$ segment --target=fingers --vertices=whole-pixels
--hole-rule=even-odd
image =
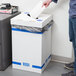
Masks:
[[[42,6],[42,7],[45,6],[46,8],[50,5],[51,1],[52,0],[48,1],[45,1]]]
[[[43,3],[42,7],[45,6],[47,8],[50,4],[52,1],[53,0],[47,0]]]
[[[42,7],[45,6],[46,8],[50,5],[46,2],[44,2],[42,6]]]

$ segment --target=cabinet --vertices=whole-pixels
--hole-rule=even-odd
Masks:
[[[11,40],[11,30],[10,19],[19,14],[20,12],[13,14],[0,14],[0,71],[2,71],[6,69],[11,63],[12,59],[12,53]]]

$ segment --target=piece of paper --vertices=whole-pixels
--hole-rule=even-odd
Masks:
[[[45,6],[42,7],[43,3],[41,0],[30,13],[30,15],[31,17],[36,19],[44,10],[45,8]]]

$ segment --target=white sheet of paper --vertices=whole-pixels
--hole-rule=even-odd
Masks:
[[[45,7],[44,5],[42,8],[43,2],[41,0],[30,13],[30,14],[32,18],[36,18],[44,11]]]

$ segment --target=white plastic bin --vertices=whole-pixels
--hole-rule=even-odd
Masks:
[[[26,13],[23,13],[17,16],[12,19],[11,18],[12,34],[12,52],[13,56],[12,54],[13,59],[12,62],[13,68],[24,70],[35,72],[39,73],[43,73],[42,72],[51,59],[51,26],[50,22],[51,23],[50,21],[52,20],[52,17],[50,15],[44,14],[40,15],[39,19],[35,19],[37,20],[31,18],[27,16],[26,17]]]

